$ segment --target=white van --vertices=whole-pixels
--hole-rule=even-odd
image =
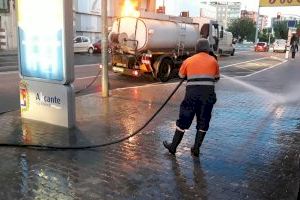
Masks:
[[[273,52],[286,52],[287,45],[287,41],[284,39],[276,39],[274,43],[273,44]]]
[[[227,55],[225,54],[233,56],[235,52],[235,50],[233,42],[233,36],[231,32],[225,31],[223,33],[223,38],[220,38],[219,41],[219,52],[218,50],[219,55]]]

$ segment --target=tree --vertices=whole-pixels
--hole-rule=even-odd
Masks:
[[[267,28],[263,29],[263,30],[259,32],[258,37],[260,42],[269,42],[269,34],[270,36],[270,43],[272,43],[276,40],[275,39],[272,34],[271,35],[272,29],[270,28]]]
[[[252,19],[248,18],[242,18],[231,21],[233,22],[229,25],[228,30],[229,32],[233,32],[232,33],[235,38],[240,38],[240,40],[242,40],[246,39],[250,41],[254,41],[255,39],[255,33],[256,29],[255,24]]]
[[[297,30],[300,29],[300,22],[299,20],[296,26]]]
[[[274,34],[275,34],[275,38],[280,39],[287,39],[288,37],[288,32],[287,21],[280,21],[276,22],[273,26]]]
[[[297,29],[297,34],[299,38],[300,36],[300,22],[299,20],[296,27]]]

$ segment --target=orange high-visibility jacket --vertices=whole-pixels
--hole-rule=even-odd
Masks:
[[[179,71],[179,75],[182,79],[183,78],[187,77],[187,85],[214,85],[217,79],[220,77],[219,66],[216,59],[208,54],[204,52],[201,52],[185,60],[182,64]]]

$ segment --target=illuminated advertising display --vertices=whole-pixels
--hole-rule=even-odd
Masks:
[[[21,80],[20,85],[20,100],[21,114],[22,118],[39,121],[60,126],[65,127],[73,127],[75,124],[75,99],[74,95],[73,86],[69,85],[64,85],[38,81],[32,80]]]
[[[300,0],[260,0],[259,5],[261,7],[267,7],[284,6],[300,6]]]
[[[72,3],[68,0],[17,0],[18,22],[19,50],[19,57],[20,73],[23,78],[64,84],[72,82],[74,78],[73,61],[72,24]]]

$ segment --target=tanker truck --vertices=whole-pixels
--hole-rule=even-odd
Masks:
[[[121,17],[115,20],[111,29],[109,36],[109,41],[114,47],[114,51],[112,55],[112,69],[114,72],[133,76],[139,76],[143,74],[148,74],[162,82],[168,81],[173,70],[178,70],[183,60],[195,54],[195,45],[197,40],[202,37],[207,38],[210,42],[211,46],[214,51],[218,51],[218,42],[223,33],[216,21],[212,21],[204,24],[200,28],[198,23],[193,23],[192,18],[182,17],[178,17],[155,13],[148,13],[144,12],[138,17]]]

